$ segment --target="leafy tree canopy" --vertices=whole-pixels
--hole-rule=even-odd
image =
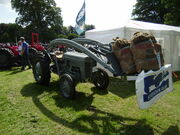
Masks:
[[[61,9],[57,7],[56,8],[56,4],[54,0],[11,0],[11,4],[13,9],[17,12],[19,16],[16,19],[16,23],[20,24],[20,25],[28,27],[29,32],[36,32],[40,33],[40,36],[44,34],[42,33],[48,33],[49,28],[54,27],[58,28],[56,29],[61,29],[63,23],[61,15]],[[57,33],[55,34],[61,34],[59,33],[61,32]]]
[[[132,13],[133,19],[143,21],[151,22],[156,23],[167,24],[176,26],[180,26],[180,0],[137,0],[137,2],[135,5]]]
[[[17,11],[19,16],[16,20],[16,22],[22,25],[26,26],[32,24],[30,25],[39,26],[53,26],[57,25],[58,26],[62,26],[61,9],[57,7],[56,8],[56,4],[54,0],[11,0],[12,8],[15,9],[16,13]]]
[[[165,19],[164,23],[167,24],[176,26],[180,26],[180,0],[162,0],[162,2],[165,6],[165,8],[169,11],[165,14],[164,19]]]
[[[147,22],[160,23],[164,23],[164,15],[166,14],[166,10],[164,6],[161,2],[161,0],[137,0],[137,2],[134,7],[132,14],[132,16],[133,16],[135,20],[145,21]]]
[[[85,25],[84,27],[85,31],[95,29],[95,26],[91,24],[90,25],[86,24]]]
[[[22,33],[22,27],[17,24],[10,24],[12,23],[8,24],[1,23],[0,26],[0,36],[1,34],[0,39],[0,43],[3,42],[16,42],[19,37],[20,37],[20,33]]]

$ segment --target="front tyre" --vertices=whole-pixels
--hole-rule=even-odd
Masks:
[[[50,67],[49,62],[46,61],[45,57],[42,56],[44,55],[39,55],[41,56],[38,56],[34,62],[32,70],[33,70],[33,74],[35,79],[37,83],[45,85],[48,85],[50,81],[51,76],[50,73]]]
[[[60,89],[62,93],[62,95],[66,98],[70,98],[71,99],[75,97],[75,84],[73,79],[69,74],[65,74],[61,76],[60,81]]]
[[[109,84],[109,77],[107,73],[105,73],[107,72],[103,70],[98,68],[97,71],[93,72],[92,75],[92,81],[96,88],[100,89],[101,90],[106,90]]]

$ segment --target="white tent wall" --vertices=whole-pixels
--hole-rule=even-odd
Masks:
[[[124,28],[118,28],[116,29],[107,30],[103,31],[104,30],[100,31],[87,32],[85,33],[85,37],[87,37],[87,38],[95,40],[105,44],[107,44],[113,41],[111,40],[116,37],[124,37]]]
[[[163,53],[165,61],[165,64],[172,64],[173,70],[174,71],[180,71],[180,28],[178,27],[164,25],[149,23],[142,22],[136,21],[132,21],[136,23],[131,23],[116,29],[106,30],[94,30],[88,31],[85,33],[85,37],[91,39],[98,41],[102,43],[108,44],[108,43],[112,42],[112,39],[116,37],[125,38],[129,40],[133,35],[136,32],[146,32],[151,33],[155,36],[157,40],[162,46]]]
[[[172,38],[170,46],[171,48],[171,52],[170,56],[172,61],[173,69],[176,71],[180,71],[180,33],[179,32],[175,32],[173,31],[171,32],[172,36],[171,35]]]

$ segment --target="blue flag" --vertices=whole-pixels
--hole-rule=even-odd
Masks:
[[[80,34],[83,32],[84,32],[84,27],[83,29],[85,22],[85,0],[83,4],[83,5],[79,12],[78,13],[77,17],[76,18],[76,24],[75,28],[77,33]]]

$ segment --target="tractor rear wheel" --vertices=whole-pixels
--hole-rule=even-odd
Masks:
[[[38,53],[38,50],[34,48],[30,47],[32,48],[29,48],[29,58],[31,65],[33,65],[35,61],[36,57]]]
[[[50,66],[49,61],[48,63],[44,55],[42,54],[38,54],[37,56],[36,54],[36,59],[34,61],[32,71],[33,69],[33,74],[35,79],[37,83],[45,85],[48,85],[50,81],[51,76],[50,71]]]
[[[10,49],[6,48],[0,48],[0,68],[10,67],[9,68],[13,65],[13,59],[14,55],[12,51]]]
[[[101,90],[106,90],[109,84],[109,77],[107,73],[105,73],[107,72],[103,70],[99,68],[98,67],[97,71],[93,72],[92,74],[92,78],[91,78],[93,83],[96,87],[97,88]]]
[[[60,81],[60,89],[62,93],[62,95],[66,98],[70,98],[70,99],[74,98],[75,94],[75,86],[73,78],[72,79],[71,75],[67,74],[65,74],[61,76]]]

